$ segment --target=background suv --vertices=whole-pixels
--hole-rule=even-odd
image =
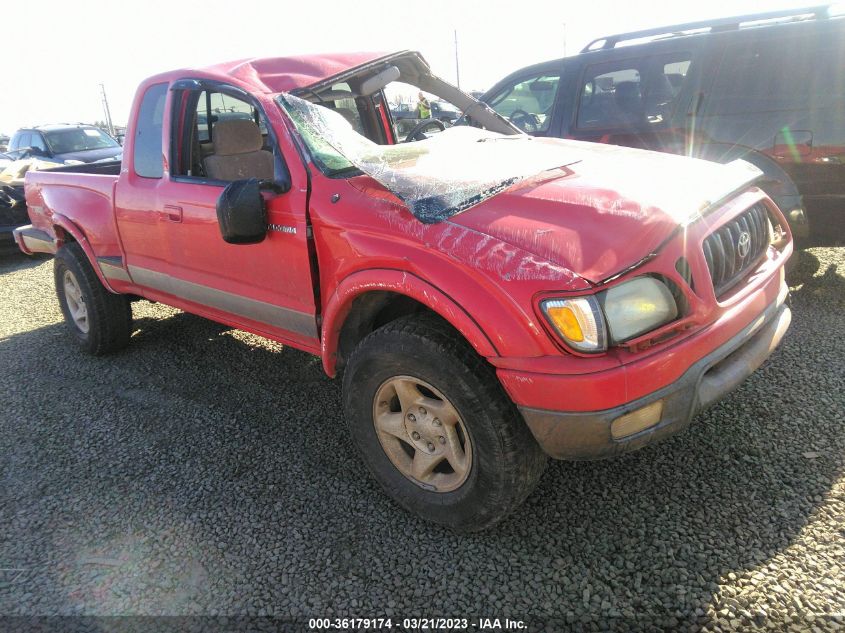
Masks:
[[[116,140],[95,126],[59,124],[20,129],[12,136],[7,153],[16,159],[32,156],[51,159],[56,162],[87,163],[118,158],[122,153],[122,148]]]
[[[841,70],[845,52],[845,18],[824,6],[684,24],[604,37],[591,43],[579,55],[534,65],[512,73],[483,95],[482,100],[529,134],[608,143],[689,155],[725,163],[741,157],[761,168],[767,177],[762,186],[789,218],[795,237],[818,244],[845,242],[845,73]]]

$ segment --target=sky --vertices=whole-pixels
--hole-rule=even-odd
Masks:
[[[43,0],[36,2],[5,2],[2,10],[3,52],[0,95],[0,133],[11,134],[21,126],[60,122],[91,122],[104,119],[99,84],[105,85],[114,124],[125,124],[137,84],[145,77],[170,69],[202,67],[226,60],[330,52],[420,50],[437,75],[456,82],[455,34],[457,30],[460,84],[464,90],[486,89],[510,72],[533,63],[575,54],[593,39],[615,33],[689,21],[810,5],[810,0],[726,0],[664,2],[656,0],[567,2],[560,0],[503,1],[421,0],[314,0],[294,3],[286,0],[221,1],[147,0],[140,4],[110,0]]]

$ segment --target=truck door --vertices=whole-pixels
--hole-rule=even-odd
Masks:
[[[157,202],[159,225],[169,250],[169,269],[164,276],[152,271],[132,274],[137,281],[171,295],[189,311],[291,343],[300,348],[319,350],[315,295],[309,251],[310,231],[306,219],[307,182],[295,182],[287,193],[265,194],[269,228],[265,239],[258,244],[233,245],[223,241],[217,220],[216,203],[225,186],[232,180],[254,177],[263,180],[290,179],[276,136],[260,104],[247,94],[232,87],[203,85],[179,89],[180,81],[171,89],[168,110],[171,122],[166,150],[169,161]]]

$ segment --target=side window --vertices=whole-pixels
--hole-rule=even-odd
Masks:
[[[181,91],[173,101],[172,121],[183,121],[181,129],[176,130],[172,149],[171,174],[175,176],[217,180],[233,180],[239,178],[255,177],[271,180],[274,176],[274,144],[262,112],[250,103],[226,93],[207,91],[189,91]]]
[[[577,127],[583,129],[650,127],[659,127],[669,121],[677,104],[677,98],[681,92],[691,65],[691,55],[686,52],[665,56],[596,65],[587,68],[580,92],[577,122]]]
[[[364,134],[364,128],[359,110],[351,89],[346,82],[333,85],[323,104],[341,114],[358,134]]]
[[[583,80],[579,101],[577,124],[577,128],[602,128],[625,127],[641,123],[644,118],[644,112],[640,69],[628,61],[620,64],[603,64],[588,67]]]
[[[811,42],[805,38],[771,40],[750,40],[733,45],[726,50],[721,66],[712,86],[711,109],[707,114],[726,115],[738,115],[765,112],[827,108],[838,108],[845,93],[845,78],[841,66],[845,43],[844,39],[826,38]]]
[[[199,96],[196,107],[197,137],[200,143],[212,142],[213,138],[213,129],[216,123],[227,120],[236,119],[243,119],[256,121],[261,129],[262,135],[267,136],[266,124],[255,108],[248,103],[226,94],[202,91]]]
[[[47,147],[41,134],[39,133],[31,133],[30,144],[31,147],[40,149],[45,152],[47,151]]]
[[[647,77],[643,92],[643,102],[646,120],[648,125],[653,127],[669,121],[673,114],[677,104],[677,100],[685,83],[691,64],[691,57],[687,54],[680,54],[675,56],[663,57],[656,59],[651,72]]]
[[[152,85],[148,88],[143,97],[136,124],[134,151],[134,171],[139,176],[149,178],[161,178],[163,174],[162,153],[162,136],[164,105],[168,87],[166,83]]]
[[[550,126],[552,111],[560,79],[560,75],[542,74],[520,79],[503,89],[489,101],[489,105],[499,114],[509,120],[522,130],[528,133],[546,132]]]

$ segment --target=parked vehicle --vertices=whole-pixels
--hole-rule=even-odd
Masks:
[[[15,243],[13,236],[14,229],[26,224],[28,218],[23,189],[0,183],[0,247],[13,246]]]
[[[432,100],[430,104],[432,112],[432,118],[439,120],[444,123],[451,125],[460,117],[461,113],[451,104],[445,101],[439,100]]]
[[[343,374],[344,417],[370,471],[397,503],[427,519],[464,531],[488,527],[517,507],[537,483],[548,457],[589,460],[637,449],[686,427],[694,414],[736,387],[766,359],[784,335],[790,320],[783,266],[792,251],[791,233],[778,207],[754,184],[760,173],[741,161],[728,166],[676,156],[524,135],[490,109],[432,74],[421,55],[407,51],[385,56],[366,54],[253,60],[161,74],[142,82],[132,107],[122,168],[112,165],[74,166],[26,175],[26,197],[32,224],[15,232],[22,251],[55,253],[56,293],[71,335],[83,350],[100,355],[128,345],[132,326],[130,302],[142,296],[317,354],[328,376]],[[394,80],[410,83],[454,104],[486,129],[457,126],[426,138],[431,121],[422,121],[407,143],[397,144],[383,88]],[[239,101],[252,117],[213,121],[208,104],[215,94]],[[325,432],[336,432],[339,420],[324,420]],[[209,141],[199,141],[203,114]]]
[[[430,103],[432,118],[451,125],[460,117],[460,111],[448,102],[440,100],[432,100]],[[405,120],[414,120],[419,121],[419,110],[415,104],[402,103],[395,104],[389,109],[394,121]]]
[[[123,150],[118,142],[96,126],[57,124],[20,129],[12,136],[7,153],[16,160],[29,157],[47,158],[59,163],[71,164],[86,163],[108,160],[119,160]]]
[[[512,73],[489,90],[481,99],[528,133],[608,143],[688,155],[724,162],[742,158],[762,169],[767,179],[760,185],[785,212],[797,237],[815,244],[845,240],[845,73],[841,72],[845,51],[845,19],[822,6],[684,24],[604,37],[591,43],[577,56],[537,64]]]
[[[416,104],[402,103],[394,104],[389,108],[394,121],[405,120],[403,119],[419,120],[419,111]]]

